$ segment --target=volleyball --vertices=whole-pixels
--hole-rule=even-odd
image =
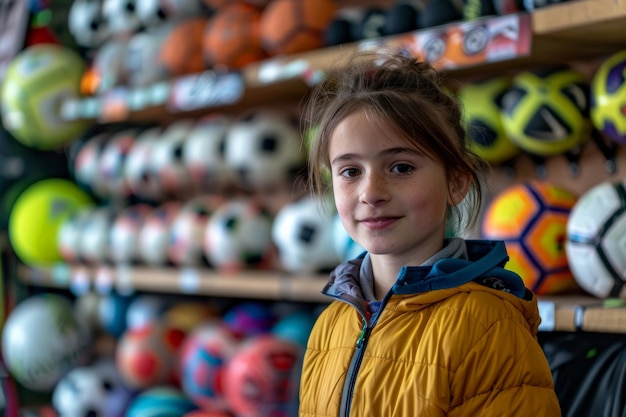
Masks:
[[[61,148],[80,136],[89,127],[86,120],[65,120],[62,114],[62,106],[65,101],[80,97],[80,84],[85,68],[85,64],[79,55],[69,48],[56,44],[35,44],[24,49],[9,63],[0,91],[0,107],[4,126],[20,142],[29,147],[42,150],[49,150]]]

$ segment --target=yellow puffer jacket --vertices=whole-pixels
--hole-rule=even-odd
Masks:
[[[510,417],[549,417],[561,415],[550,369],[536,337],[539,321],[536,297],[525,289],[516,275],[502,268],[508,258],[503,242],[467,241],[469,260],[445,259],[432,266],[404,268],[378,313],[367,319],[367,307],[358,287],[359,259],[347,262],[335,270],[324,292],[337,299],[320,316],[310,336],[303,366],[300,397],[300,417],[321,416],[386,417]]]

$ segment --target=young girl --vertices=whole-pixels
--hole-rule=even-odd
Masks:
[[[324,195],[329,171],[337,211],[348,234],[368,252],[334,269],[323,292],[334,300],[320,316],[310,336],[303,366],[299,416],[406,417],[561,416],[548,363],[536,339],[540,319],[535,296],[526,288],[519,276],[503,268],[508,258],[503,242],[446,237],[450,226],[473,226],[478,215],[487,165],[468,150],[458,102],[441,83],[437,72],[428,64],[400,54],[359,53],[351,59],[348,68],[322,84],[312,96],[308,121],[317,129],[310,153],[310,175],[313,192]]]

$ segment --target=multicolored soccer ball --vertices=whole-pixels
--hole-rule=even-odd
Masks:
[[[567,224],[568,238],[566,244],[566,251],[570,266],[575,278],[581,287],[589,293],[600,298],[626,298],[625,284],[626,280],[626,181],[606,181],[596,185],[584,193],[575,204],[570,214]]]
[[[626,105],[626,87],[625,83],[626,71],[626,50],[622,50],[608,57],[600,66],[594,74],[591,85],[591,119],[595,128],[602,132],[612,140],[622,144],[626,144],[626,116],[624,112]]]
[[[575,149],[588,140],[591,126],[589,118],[589,88],[585,76],[575,70],[561,69],[531,72],[533,71],[522,71],[513,78],[513,85],[502,99],[502,123],[509,137],[515,144],[529,153],[545,157],[562,154]]]
[[[504,241],[510,258],[505,267],[519,274],[528,288],[538,295],[545,295],[575,292],[578,287],[570,270],[565,252],[566,236],[566,226],[569,214],[577,199],[576,195],[558,186],[547,182],[534,181],[512,185],[499,194],[488,204],[482,224],[482,233],[484,238]]]
[[[183,392],[201,408],[216,411],[226,411],[228,408],[226,404],[223,392],[224,374],[227,364],[237,350],[238,342],[232,334],[220,321],[208,321],[194,329],[185,340],[180,352],[181,383]]]
[[[458,92],[458,96],[465,108],[464,121],[467,127],[471,149],[486,161],[493,164],[499,164],[509,160],[519,153],[520,149],[508,136],[501,120],[502,106],[502,98],[512,84],[511,77],[494,77],[483,81],[465,84]]]

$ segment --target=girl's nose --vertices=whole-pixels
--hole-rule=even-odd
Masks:
[[[375,173],[369,173],[363,177],[363,179],[359,195],[361,204],[376,205],[383,203],[389,199],[388,185],[386,180],[382,175]]]

